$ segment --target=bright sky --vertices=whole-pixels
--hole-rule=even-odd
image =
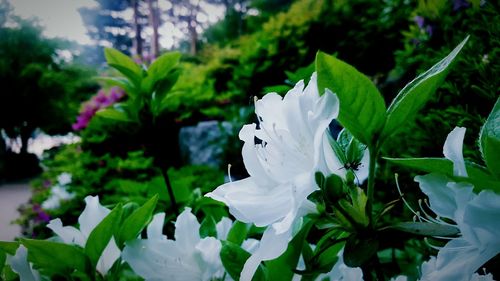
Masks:
[[[48,37],[63,37],[72,40],[74,40],[82,44],[87,44],[91,43],[89,38],[86,34],[86,30],[81,18],[77,10],[80,7],[88,7],[97,6],[93,0],[9,0],[14,9],[13,13],[23,18],[30,18],[35,17],[39,18],[40,25],[44,27],[44,34]]]
[[[48,37],[61,37],[76,41],[81,44],[92,44],[91,40],[86,34],[86,29],[78,12],[77,9],[81,7],[93,7],[97,5],[94,0],[9,0],[14,9],[13,13],[23,18],[27,18],[38,17],[40,25],[44,27],[44,34]],[[175,41],[185,35],[167,22],[159,29],[160,37],[160,44],[165,48],[171,48]],[[211,22],[215,22],[223,16],[224,11],[222,7],[207,6],[202,1],[202,4],[207,12],[208,16],[203,19]],[[160,9],[168,9],[170,5],[169,1],[165,0],[159,0]],[[125,13],[125,17],[130,16],[131,18],[131,13]]]

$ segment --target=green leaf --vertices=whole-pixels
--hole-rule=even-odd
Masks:
[[[459,228],[449,225],[444,225],[432,223],[418,222],[401,222],[394,225],[390,227],[404,232],[420,235],[429,236],[454,236],[459,234]]]
[[[153,77],[153,81],[155,82],[165,78],[174,67],[177,66],[181,57],[181,53],[177,52],[170,52],[162,55],[158,58],[149,66],[148,71],[148,76]]]
[[[362,238],[352,235],[347,241],[345,246],[343,256],[345,264],[350,267],[359,267],[369,260],[376,254],[379,247],[379,241],[374,238]]]
[[[346,155],[345,151],[343,148],[343,147],[340,142],[336,140],[328,134],[326,134],[329,141],[329,143],[334,152],[334,153],[338,158],[343,166],[344,165],[348,162]],[[344,129],[342,132],[345,131]]]
[[[500,187],[497,180],[489,173],[487,169],[479,165],[470,162],[466,162],[466,169],[468,174],[468,178],[455,177],[453,173],[453,162],[445,158],[383,158],[392,163],[402,166],[418,170],[429,173],[437,173],[445,175],[457,181],[466,181],[472,183],[475,187],[475,191],[479,191],[485,189],[490,189],[500,191]]]
[[[220,255],[222,263],[228,274],[235,280],[239,280],[241,272],[246,261],[250,257],[250,253],[249,253],[236,244],[228,241],[221,241],[222,245]],[[256,281],[273,280],[271,279],[265,279],[265,273],[260,265],[252,279],[252,280]],[[281,278],[277,280],[282,280]]]
[[[122,213],[122,205],[118,204],[92,231],[89,236],[85,245],[85,252],[89,258],[93,269],[96,267],[97,263],[103,252],[118,228]]]
[[[107,119],[110,119],[118,121],[126,122],[130,122],[132,121],[128,116],[126,112],[119,108],[105,108],[96,112],[96,115]]]
[[[251,224],[244,223],[239,221],[236,221],[233,225],[229,232],[227,237],[227,241],[231,242],[237,245],[241,245],[246,238],[249,230],[250,230],[251,226]]]
[[[133,84],[128,80],[124,78],[120,77],[96,77],[95,79],[104,83],[109,86],[115,86],[119,87],[125,91],[129,96],[134,97],[138,96],[138,94],[137,90]]]
[[[385,120],[385,113],[386,109],[383,97],[372,82],[364,75],[348,64],[334,57],[318,51],[316,58],[316,69],[318,77],[318,89],[322,94],[326,87],[338,96],[340,103],[340,110],[338,118],[339,122],[346,128],[360,141],[367,145],[370,145],[374,137],[383,127]]]
[[[141,67],[134,62],[131,58],[119,51],[115,49],[109,48],[105,48],[104,53],[105,51],[105,57],[108,65],[116,69],[131,81],[134,85],[139,86],[142,79],[142,71]]]
[[[405,86],[398,94],[392,102],[387,111],[387,121],[384,127],[381,138],[384,140],[399,130],[407,122],[414,119],[417,113],[431,97],[444,80],[448,73],[451,65],[467,41],[469,37],[468,35],[450,54]]]
[[[6,277],[2,275],[6,266],[6,262],[7,254],[11,256],[14,256],[18,248],[20,243],[19,242],[1,241],[0,242],[0,280],[3,280],[2,277]],[[8,264],[6,270],[10,270],[10,266],[9,268]],[[6,278],[4,279],[9,280],[11,280],[7,278]],[[12,279],[13,280],[18,280],[16,279]]]
[[[492,111],[486,121],[481,130],[479,143],[481,152],[487,166],[490,172],[498,179],[500,179],[500,97],[496,102]]]
[[[217,234],[216,223],[213,217],[211,216],[206,216],[201,223],[199,231],[200,237],[204,238],[209,236],[213,237],[217,237]]]
[[[12,256],[15,255],[16,252],[20,244],[19,242],[4,241],[0,241],[0,249]]]
[[[3,271],[5,265],[6,259],[6,252],[1,249],[0,250],[0,278]]]
[[[136,210],[127,218],[126,218],[121,227],[119,232],[118,245],[122,250],[124,246],[124,243],[129,240],[137,238],[140,233],[148,224],[151,220],[158,200],[158,195],[155,195],[142,206]]]
[[[28,250],[28,260],[34,264],[41,271],[49,275],[56,273],[72,272],[74,270],[85,272],[91,267],[88,259],[81,248],[77,246],[54,242],[41,240],[23,239],[20,241]]]
[[[301,229],[294,237],[289,243],[286,251],[281,256],[276,259],[265,262],[267,270],[268,276],[268,280],[291,280],[294,274],[294,270],[296,269],[298,261],[302,251],[303,245],[309,232],[311,228],[314,223],[314,220],[310,220],[304,224]]]

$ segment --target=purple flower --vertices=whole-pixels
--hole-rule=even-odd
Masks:
[[[433,33],[433,27],[431,25],[427,25],[425,29],[426,33],[431,37]]]
[[[72,126],[73,130],[78,131],[83,129],[87,127],[90,121],[96,113],[100,109],[107,107],[115,103],[121,99],[125,96],[125,92],[121,89],[117,87],[110,88],[109,94],[104,90],[102,89],[88,101],[83,104],[79,115],[76,121]]]
[[[42,209],[39,204],[34,204],[32,208],[33,210],[36,214],[37,215],[35,219],[36,222],[49,222],[51,218],[50,219],[50,215],[49,215],[43,210]]]
[[[51,186],[52,184],[51,180],[44,180],[42,184],[43,186],[43,187],[47,188]]]
[[[415,16],[413,20],[414,20],[414,21],[421,30],[423,28],[425,23],[425,19],[421,16]]]
[[[470,2],[466,0],[454,0],[453,3],[453,11],[457,11],[463,8],[467,8],[470,7]]]

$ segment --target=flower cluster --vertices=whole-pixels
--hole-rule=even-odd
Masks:
[[[120,88],[116,87],[112,87],[108,93],[103,89],[99,90],[97,94],[93,96],[90,100],[84,103],[81,110],[76,122],[72,126],[73,130],[78,131],[83,129],[87,127],[90,121],[98,110],[105,108],[119,101],[125,96],[125,92]]]
[[[450,238],[447,244],[439,250],[437,257],[432,259],[422,266],[422,280],[479,280],[472,277],[478,269],[488,261],[500,253],[500,200],[500,196],[491,190],[483,190],[477,194],[473,191],[474,185],[464,182],[458,182],[440,174],[433,173],[428,175],[415,177],[415,181],[419,183],[421,190],[429,197],[430,207],[438,218],[424,218],[434,223],[455,227],[461,232],[457,238]],[[443,150],[445,157],[453,162],[454,176],[463,178],[467,178],[468,174],[462,153],[463,141],[466,129],[457,127],[447,137]],[[451,219],[456,224],[451,224],[442,218]]]
[[[78,219],[79,225],[79,229],[71,226],[63,226],[62,221],[58,218],[50,221],[50,223],[46,226],[51,229],[58,237],[63,242],[67,244],[75,244],[84,248],[90,234],[94,229],[111,211],[100,204],[98,196],[87,196],[85,199],[86,207]],[[120,251],[113,237],[108,243],[96,265],[96,270],[103,275],[107,275],[106,274],[120,256]]]
[[[186,208],[177,218],[175,225],[175,240],[168,239],[162,232],[164,223],[165,213],[156,214],[147,229],[147,239],[139,239],[129,242],[124,249],[122,255],[123,260],[129,263],[133,270],[145,280],[171,280],[175,281],[192,280],[200,280],[207,281],[222,278],[225,273],[220,256],[221,244],[220,240],[225,240],[232,225],[232,221],[225,217],[216,225],[217,237],[208,237],[202,238],[199,233],[200,225],[190,208]],[[243,243],[243,248],[252,253],[257,245],[257,240],[249,239]]]
[[[50,194],[48,198],[41,204],[41,207],[46,210],[51,210],[59,208],[62,201],[72,200],[76,194],[68,192],[67,188],[71,182],[71,174],[67,173],[63,173],[58,176],[58,182],[50,188]],[[40,214],[42,219],[46,219],[44,215]]]

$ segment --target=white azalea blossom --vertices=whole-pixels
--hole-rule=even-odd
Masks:
[[[76,194],[68,192],[66,188],[64,186],[56,185],[51,187],[50,192],[50,196],[43,202],[42,202],[41,206],[43,209],[50,210],[56,209],[60,207],[62,201],[70,200],[74,198]]]
[[[255,103],[255,111],[260,124],[247,124],[240,130],[239,137],[244,142],[242,153],[245,166],[250,176],[242,180],[226,183],[206,196],[225,203],[231,212],[238,220],[262,227],[269,226],[264,233],[259,248],[245,263],[240,280],[250,280],[261,261],[275,259],[283,253],[292,237],[293,226],[297,219],[308,213],[315,212],[315,205],[306,199],[317,187],[313,175],[317,170],[329,174],[323,153],[333,154],[332,150],[324,151],[324,136],[328,131],[328,125],[338,114],[339,107],[337,97],[328,90],[320,97],[317,87],[316,77],[314,73],[307,87],[302,80],[283,97],[275,93],[269,93]]]
[[[418,176],[414,178],[420,185],[421,190],[429,197],[430,207],[438,218],[426,218],[432,222],[451,225],[440,218],[447,218],[453,220],[460,232],[460,236],[452,239],[443,247],[439,251],[435,260],[423,266],[422,280],[469,281],[471,277],[486,262],[500,253],[500,196],[490,190],[483,190],[476,195],[471,184],[455,182],[440,174],[430,174],[423,176]],[[462,153],[463,140],[466,128],[455,128],[448,136],[444,146],[444,156],[453,162],[455,176],[468,177]]]
[[[49,196],[43,203],[42,201],[41,207],[46,210],[51,210],[56,209],[60,207],[62,201],[72,200],[76,194],[68,192],[67,187],[72,181],[72,174],[65,172],[59,175],[57,179],[58,183],[51,187]]]
[[[72,175],[70,173],[64,172],[60,174],[57,179],[58,180],[58,184],[64,186],[70,184],[72,181]]]
[[[190,208],[186,208],[178,217],[175,226],[175,240],[171,240],[162,234],[163,224],[165,213],[156,214],[147,229],[147,239],[139,239],[128,242],[122,254],[122,258],[129,263],[135,273],[148,281],[166,280],[179,281],[208,281],[223,277],[225,273],[220,257],[221,243],[218,239],[225,240],[232,225],[231,219],[223,218],[216,226],[218,240],[213,237],[201,238],[199,232],[200,225]],[[254,248],[256,240],[243,243],[243,247],[250,251]],[[230,276],[226,275],[226,281]]]
[[[20,281],[37,281],[41,280],[40,274],[37,270],[33,269],[33,265],[28,262],[28,253],[26,248],[21,244],[16,251],[14,256],[7,255],[6,261],[10,266],[13,271],[19,275]]]
[[[100,205],[98,196],[87,196],[85,199],[86,207],[78,219],[79,225],[79,229],[71,226],[63,226],[62,221],[58,218],[50,221],[47,227],[51,229],[65,244],[75,244],[84,247],[89,236],[93,230],[111,211],[101,205]],[[96,270],[103,275],[107,273],[114,263],[120,256],[120,251],[113,236],[105,248],[100,258],[97,263]]]
[[[361,268],[357,267],[355,268],[349,267],[344,263],[343,258],[343,248],[338,254],[338,260],[329,273],[323,274],[320,275],[317,280],[324,280],[324,278],[328,277],[330,281],[363,281],[363,273]]]
[[[436,280],[438,279],[433,279],[435,276],[435,272],[439,270],[436,267],[436,257],[431,257],[428,261],[424,262],[421,267],[421,274],[422,276],[420,280],[422,281],[431,280]],[[488,274],[482,275],[475,273],[471,275],[465,275],[458,279],[456,280],[477,281],[495,281],[492,274]],[[445,280],[452,280],[450,279],[442,279]]]

